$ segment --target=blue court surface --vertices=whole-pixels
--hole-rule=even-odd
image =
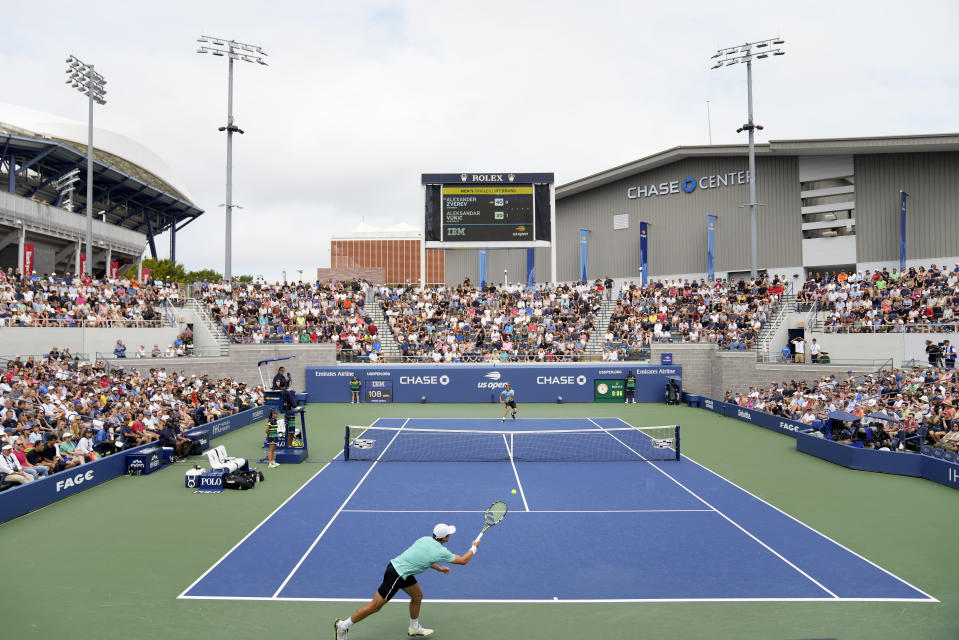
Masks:
[[[482,527],[484,511],[493,500],[504,499],[511,509],[504,521],[486,533],[476,558],[467,567],[454,566],[447,577],[431,570],[419,577],[430,602],[851,601],[937,601],[929,595],[684,456],[679,460],[629,462],[629,456],[612,455],[604,462],[527,462],[505,456],[501,462],[414,462],[343,460],[342,454],[313,477],[179,596],[186,599],[317,601],[367,601],[373,596],[388,562],[421,535],[429,535],[435,522],[447,522],[458,527],[448,546],[454,553],[463,554]],[[618,418],[488,420],[380,419],[373,426],[400,429],[389,437],[401,451],[406,429],[523,430],[595,429],[598,436],[631,427]],[[607,436],[612,443],[640,455],[618,437]]]

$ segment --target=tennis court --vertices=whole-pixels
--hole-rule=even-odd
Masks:
[[[637,431],[620,418],[536,418],[511,421],[433,418],[388,418],[376,420],[368,431],[358,431],[349,452],[369,460],[337,459],[321,469],[181,594],[182,599],[309,601],[368,601],[388,561],[441,520],[458,528],[449,547],[462,554],[482,527],[483,513],[493,500],[504,499],[511,509],[505,521],[487,533],[476,560],[467,567],[455,567],[449,576],[425,575],[422,580],[428,601],[478,602],[899,601],[938,601],[928,594],[687,458],[646,461],[653,457],[676,458],[666,442],[670,430]]]

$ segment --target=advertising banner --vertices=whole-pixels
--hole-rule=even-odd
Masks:
[[[899,254],[899,267],[900,271],[905,271],[906,267],[906,259],[907,255],[906,246],[907,222],[907,200],[908,194],[904,191],[900,191],[900,231]]]
[[[584,282],[588,281],[588,260],[589,230],[580,228],[579,231],[579,279]]]
[[[101,483],[127,473],[128,460],[143,457],[138,455],[157,448],[153,445],[148,444],[118,452],[100,459],[36,481],[6,490],[0,494],[0,522],[4,522]],[[190,430],[184,433],[191,437],[195,434],[208,438],[214,438],[267,417],[268,410],[264,407],[258,407]],[[142,473],[161,467],[157,453],[157,462],[153,467],[150,459],[143,460],[143,467],[137,466]]]
[[[118,273],[119,263],[118,261],[111,261],[109,267],[109,278],[114,279],[118,277]]]
[[[640,264],[642,281],[643,285],[648,285],[648,226],[649,226],[647,222],[640,222]]]
[[[23,262],[24,266],[23,275],[30,276],[34,270],[34,243],[24,243],[24,251]]]
[[[145,268],[143,269],[142,270],[142,276],[141,281],[144,282],[150,282],[151,276],[151,269]]]
[[[390,365],[318,366],[306,368],[306,390],[311,400],[321,402],[350,402],[349,381],[355,373],[366,389],[389,390],[389,401],[400,403],[433,402],[474,403],[499,402],[499,395],[507,383],[516,391],[516,402],[556,402],[560,396],[564,402],[591,402],[595,400],[595,380],[624,380],[631,370],[637,379],[636,402],[663,402],[667,378],[682,376],[682,366],[619,365],[615,363],[579,364],[520,364]]]
[[[86,252],[81,252],[79,256],[79,274],[86,274]]]

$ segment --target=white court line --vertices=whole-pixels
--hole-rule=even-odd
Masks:
[[[702,498],[668,473],[654,464],[650,465],[704,504],[714,510],[715,512],[795,570],[812,582],[824,591],[834,598],[840,597],[827,588],[793,563],[732,519],[721,511]],[[591,418],[587,419],[608,434],[638,456],[646,460],[646,458],[624,443],[614,435],[607,431],[600,425]]]
[[[795,602],[800,603],[823,602],[835,603],[848,602],[898,602],[903,603],[940,602],[934,599],[929,600],[905,598],[785,598],[679,598],[595,599],[446,599],[427,599],[428,603],[471,604],[537,604],[541,603],[564,604],[644,603],[689,603],[760,602]],[[181,599],[192,600],[294,602],[369,602],[370,597],[340,598],[279,597],[275,598],[264,596],[257,597],[209,596],[186,596]],[[394,601],[403,602],[409,600],[398,596]]]
[[[245,536],[215,563],[184,590],[176,599],[184,599],[195,598],[192,596],[183,595],[189,591],[221,563],[271,518],[332,463],[326,462],[324,466],[301,485],[298,489],[285,500],[272,512]]]
[[[312,551],[359,488],[377,465],[379,460],[392,444],[404,428],[411,418],[407,418],[393,437],[370,467],[356,485],[325,526],[317,536],[313,542],[275,592],[272,598],[276,598]]]
[[[181,599],[192,598],[184,595],[196,585],[214,569],[274,515],[314,479],[329,466],[332,461],[339,458],[341,454],[337,454],[330,462],[328,462],[285,500],[225,554],[190,585],[176,598]],[[381,418],[377,418],[371,426],[375,425]]]
[[[715,509],[623,509],[621,510],[530,510],[525,513],[668,513],[679,512],[714,513]],[[390,510],[368,509],[343,509],[343,513],[460,513],[485,513],[485,511],[475,510]]]
[[[738,485],[718,473],[683,454],[682,457],[699,467],[716,476],[759,501],[841,548],[851,554],[857,557],[888,575],[927,597],[930,601],[939,602],[939,600],[896,575],[819,531],[779,508]],[[633,426],[618,417],[610,419],[617,419],[625,425]]]
[[[507,451],[509,456],[509,460],[514,472],[514,474],[526,512],[530,511],[529,507],[522,484],[519,478],[517,469],[513,457],[512,449],[510,448],[509,443],[504,432],[504,434],[502,434]]]

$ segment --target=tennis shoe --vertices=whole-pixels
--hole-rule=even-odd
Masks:
[[[408,630],[408,637],[424,637],[432,635],[435,631],[432,629],[424,628],[422,626],[416,629],[410,628]]]
[[[501,422],[505,422],[505,417],[503,418],[501,418]]]
[[[341,620],[337,618],[334,622],[334,636],[335,640],[344,640],[347,638],[348,630],[342,629],[340,627]]]
[[[512,419],[516,420],[516,414],[514,411],[512,414]]]

